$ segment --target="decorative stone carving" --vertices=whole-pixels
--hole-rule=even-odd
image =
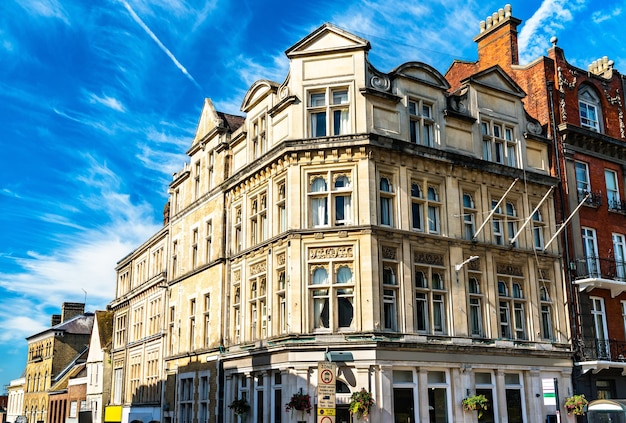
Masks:
[[[382,249],[382,255],[384,259],[388,259],[395,260],[397,259],[397,249],[393,247],[383,246]]]
[[[265,261],[261,261],[263,262],[256,263],[250,266],[250,273],[251,275],[255,275],[266,271],[267,265]]]
[[[496,272],[499,274],[504,274],[514,276],[519,276],[524,277],[523,272],[521,267],[509,264],[497,264]]]
[[[280,266],[284,266],[286,261],[286,258],[284,253],[282,253],[277,255],[277,264]]]
[[[334,247],[312,248],[309,251],[309,259],[322,259],[345,258],[353,258],[353,246],[341,246],[339,247]]]
[[[529,121],[526,126],[529,133],[536,135],[541,135],[542,131],[542,126],[538,123],[533,121]]]
[[[415,252],[415,262],[418,263],[428,264],[431,265],[444,266],[444,256],[439,254],[420,252]]]

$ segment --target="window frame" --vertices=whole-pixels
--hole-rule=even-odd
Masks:
[[[611,210],[622,210],[621,203],[618,174],[616,171],[609,169],[604,170],[605,177],[605,181],[607,200],[608,208]],[[610,187],[610,182],[614,185]],[[611,178],[611,180],[608,179]]]
[[[395,218],[394,220],[396,195],[394,191],[394,182],[392,176],[384,174],[379,177],[378,187],[380,212],[379,215],[379,221],[381,226],[394,227]]]
[[[355,310],[356,298],[355,264],[352,259],[341,257],[328,257],[323,259],[313,260],[308,263],[308,289],[310,325],[311,330],[315,332],[336,332],[353,331],[356,327],[356,314]],[[344,268],[350,270],[350,279],[346,282],[340,282],[339,273]],[[347,309],[341,309],[347,305],[351,306],[349,318],[350,322],[347,326],[342,319],[347,319],[349,315],[342,315]],[[318,275],[321,270],[326,271],[326,278],[317,280]]]
[[[578,91],[578,102],[580,125],[582,128],[599,133],[603,133],[602,122],[602,107],[600,98],[594,89],[587,85],[583,85]]]
[[[497,120],[486,116],[482,116],[479,125],[482,142],[482,158],[484,160],[515,168],[519,168],[519,148],[515,128],[515,123]]]
[[[407,102],[407,109],[409,116],[409,139],[411,143],[430,147],[434,147],[436,143],[435,136],[435,132],[436,122],[433,116],[435,103],[421,98],[410,97]]]
[[[306,97],[308,129],[309,138],[318,138],[330,136],[339,136],[351,133],[351,109],[352,91],[348,85],[339,85],[335,86],[330,86],[320,89],[310,89],[307,93]]]
[[[419,262],[414,259],[413,266],[413,283],[412,288],[415,311],[414,330],[417,333],[433,335],[447,335],[449,332],[450,313],[448,309],[449,305],[449,293],[447,289],[449,283],[446,279],[446,268]],[[435,278],[441,286],[435,287]],[[417,277],[421,273],[425,278]],[[425,283],[419,284],[419,279]],[[433,277],[437,274],[437,278]]]
[[[525,341],[529,340],[529,315],[528,309],[530,305],[527,299],[524,295],[525,288],[524,278],[521,276],[516,276],[501,274],[497,274],[497,288],[499,338],[520,341]],[[506,316],[506,321],[502,318]],[[504,285],[505,289],[501,289]]]

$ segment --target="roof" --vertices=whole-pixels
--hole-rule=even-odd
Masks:
[[[95,313],[96,317],[95,321],[97,322],[98,328],[99,339],[101,348],[106,348],[110,346],[112,341],[113,325],[113,319],[114,311],[96,311]]]
[[[64,332],[64,333],[80,335],[90,335],[93,327],[94,317],[94,313],[89,312],[74,317],[45,330],[25,338],[29,341],[36,337],[49,333]]]

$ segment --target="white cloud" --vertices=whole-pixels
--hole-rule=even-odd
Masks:
[[[525,63],[538,57],[545,55],[546,50],[550,47],[549,41],[552,36],[556,36],[561,29],[574,20],[574,15],[584,8],[586,0],[543,0],[542,4],[532,17],[526,20],[519,34],[518,40],[520,55],[520,62]]]
[[[60,20],[67,25],[70,25],[70,21],[68,15],[61,2],[57,0],[23,0],[18,2],[24,9],[32,15],[47,18],[54,18]]]
[[[607,12],[608,11],[595,11],[591,16],[594,23],[599,24],[606,21],[613,19],[613,18],[621,16],[622,12],[621,7],[617,7],[612,10]]]
[[[99,104],[109,108],[120,112],[124,112],[125,108],[121,101],[113,97],[107,96],[102,97],[97,95],[93,93],[87,93],[88,101],[92,104]]]

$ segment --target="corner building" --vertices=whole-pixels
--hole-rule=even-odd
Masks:
[[[539,422],[556,413],[554,405],[544,405],[542,383],[556,379],[563,390],[571,389],[572,362],[563,278],[557,244],[544,245],[556,230],[552,188],[557,182],[548,168],[551,143],[541,127],[523,108],[524,90],[496,64],[466,77],[454,90],[439,71],[424,63],[408,62],[385,74],[375,69],[368,61],[369,42],[326,23],[286,51],[291,68],[283,83],[261,80],[252,85],[241,103],[245,119],[217,112],[209,100],[205,102],[187,164],[173,178],[166,221],[167,269],[164,283],[150,285],[163,294],[163,421],[236,422],[237,418],[227,406],[235,399],[244,399],[251,406],[243,421],[258,422],[316,421],[315,414],[291,417],[284,406],[296,392],[308,393],[317,404],[317,364],[327,359],[337,362],[337,422],[348,422],[350,394],[365,387],[376,400],[369,419],[374,422],[439,422],[478,421],[477,412],[463,412],[461,400],[476,393],[489,397],[490,405],[480,422]],[[132,289],[114,302],[122,314],[134,303]],[[124,348],[111,354],[124,367]]]
[[[571,216],[566,229],[559,238],[563,251],[574,355],[573,391],[565,394],[584,393],[588,400],[626,398],[626,268],[626,207],[624,187],[626,183],[626,124],[624,113],[626,78],[614,68],[614,62],[607,57],[596,60],[583,70],[567,62],[563,49],[557,46],[558,39],[554,38],[546,56],[539,57],[524,66],[518,62],[517,27],[521,21],[510,15],[510,7],[506,7],[502,15],[496,13],[486,19],[475,39],[478,46],[478,62],[454,62],[445,77],[455,86],[466,76],[495,65],[500,66],[530,94],[524,101],[530,114],[536,117],[542,126],[547,128],[555,142],[553,168],[553,174],[559,176],[561,182],[556,192],[556,212],[559,225]]]

